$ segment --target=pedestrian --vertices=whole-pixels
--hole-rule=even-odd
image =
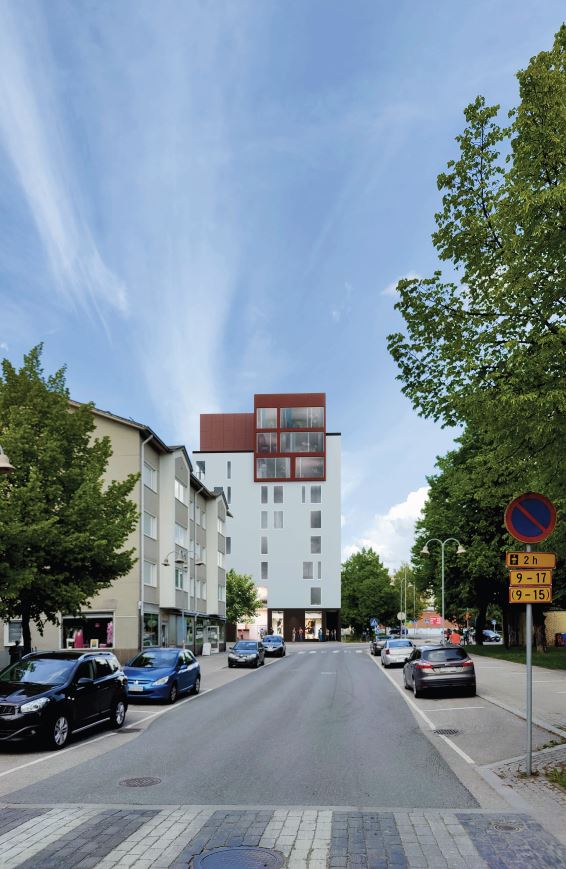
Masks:
[[[10,660],[10,664],[13,664],[20,660],[22,656],[22,649],[20,646],[20,640],[16,639],[13,646],[10,647],[9,652]]]
[[[296,640],[296,630],[294,626],[292,629],[292,642],[295,642]]]
[[[301,627],[299,627],[299,641],[303,641],[303,628]]]
[[[319,628],[318,633],[318,639],[320,643],[323,639],[323,633],[322,628]]]

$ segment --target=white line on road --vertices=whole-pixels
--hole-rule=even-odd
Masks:
[[[317,652],[315,651],[310,651],[309,654],[317,654]]]
[[[335,650],[331,653],[335,654],[339,654],[340,652],[340,650]]]
[[[319,674],[324,675],[336,675],[336,671],[323,671]]]
[[[430,713],[433,712],[456,711],[464,710],[477,709],[482,709],[486,707],[479,705],[469,706],[459,707],[461,706],[453,707],[447,707],[431,708],[425,710]]]
[[[356,654],[363,654],[363,650],[356,650]]]
[[[408,696],[406,690],[397,684],[391,674],[387,673],[384,668],[379,668],[377,662],[372,659],[375,665],[399,692],[407,704],[426,721],[431,730],[435,730],[436,726],[420,707]],[[439,734],[440,738],[448,745],[470,765],[475,765],[475,761],[470,757],[451,740],[447,737]]]

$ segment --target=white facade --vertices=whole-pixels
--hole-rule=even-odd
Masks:
[[[341,540],[341,436],[336,434],[326,434],[326,479],[319,481],[254,481],[254,452],[198,452],[197,465],[204,463],[207,488],[222,487],[228,498],[233,518],[228,518],[226,530],[229,552],[226,556],[226,568],[251,575],[257,586],[267,590],[267,605],[270,610],[340,610]]]

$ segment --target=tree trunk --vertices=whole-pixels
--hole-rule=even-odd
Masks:
[[[22,652],[24,655],[31,652],[30,612],[29,608],[26,604],[22,604],[21,612],[22,632]]]
[[[487,601],[480,601],[478,612],[475,622],[475,642],[479,645],[483,645],[483,632],[486,623]]]
[[[540,605],[538,606],[534,605],[533,608],[534,641],[537,652],[546,652],[546,642],[545,619],[545,615]]]
[[[519,645],[519,609],[517,606],[507,604],[503,609],[505,637],[505,644],[507,648]]]

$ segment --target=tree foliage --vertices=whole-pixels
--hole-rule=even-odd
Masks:
[[[251,576],[237,573],[233,568],[226,573],[226,610],[227,622],[231,624],[253,620],[263,604],[257,595],[257,589]]]
[[[379,623],[387,625],[395,623],[399,605],[399,596],[392,584],[390,575],[373,549],[364,548],[359,552],[355,553],[342,564],[341,589],[342,605],[341,616],[343,624],[351,627],[357,634],[369,629],[370,618],[376,617]]]
[[[137,478],[134,474],[122,481],[105,484],[103,478],[111,452],[109,438],[93,439],[95,423],[91,405],[84,405],[71,413],[64,368],[45,378],[41,365],[42,348],[40,344],[25,356],[23,367],[17,371],[7,359],[3,360],[0,381],[0,442],[15,468],[13,473],[0,477],[0,617],[22,619],[24,649],[30,648],[30,623],[34,622],[41,632],[45,621],[57,623],[60,613],[76,613],[99,591],[130,571],[134,563],[134,550],[123,549],[138,520],[138,512],[130,497]]]
[[[460,154],[437,179],[442,196],[442,209],[436,216],[437,229],[432,238],[441,260],[450,265],[447,277],[439,269],[432,277],[400,281],[397,307],[405,321],[405,332],[389,335],[389,349],[399,367],[403,390],[420,413],[448,425],[473,424],[491,448],[485,457],[484,476],[497,473],[502,462],[535,460],[543,487],[556,482],[562,492],[566,478],[563,444],[566,437],[566,29],[563,25],[556,36],[552,50],[539,53],[519,75],[520,105],[510,114],[507,126],[498,124],[499,106],[488,106],[481,96],[465,109],[466,127],[457,139]]]

